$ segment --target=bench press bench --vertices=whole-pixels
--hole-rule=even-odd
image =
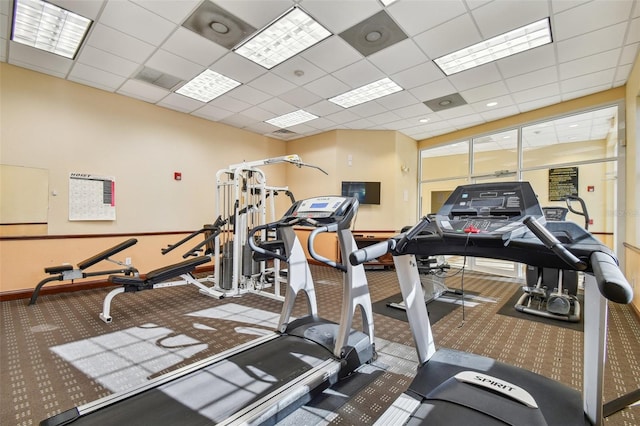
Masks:
[[[211,261],[211,256],[197,256],[178,263],[162,267],[149,272],[143,278],[139,276],[133,277],[113,275],[108,278],[110,283],[122,286],[111,291],[105,298],[103,304],[103,310],[100,314],[100,319],[107,323],[113,322],[110,313],[111,301],[117,295],[123,293],[136,292],[166,287],[171,287],[180,285],[191,284],[197,286],[201,293],[214,297],[221,298],[217,293],[213,293],[210,289],[198,281],[192,274],[196,267]],[[183,281],[166,281],[175,277],[181,277]]]
[[[112,260],[110,257],[136,244],[139,240],[132,238],[105,250],[97,254],[78,263],[76,269],[70,264],[65,264],[58,266],[48,267],[43,270],[52,276],[44,279],[38,283],[33,292],[29,302],[29,306],[35,304],[41,289],[46,283],[54,281],[74,280],[84,278],[103,275],[124,274],[128,276],[137,276],[138,272],[136,268],[119,261]],[[104,260],[123,266],[121,269],[116,269],[103,271],[85,272],[85,270],[98,263]]]

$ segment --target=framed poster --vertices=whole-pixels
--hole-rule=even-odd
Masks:
[[[549,169],[548,181],[549,183],[549,201],[564,201],[568,195],[578,196],[578,167],[566,167],[564,168],[553,168]]]
[[[103,176],[81,173],[70,173],[69,182],[69,221],[116,220],[115,189],[115,178],[111,176]]]

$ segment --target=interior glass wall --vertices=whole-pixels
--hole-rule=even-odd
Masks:
[[[569,213],[567,219],[585,226],[615,251],[617,242],[615,237],[618,224],[616,219],[618,182],[624,175],[618,173],[618,158],[622,149],[619,143],[619,105],[614,105],[587,111],[570,114],[474,137],[469,140],[453,141],[449,144],[425,149],[421,153],[420,214],[436,213],[456,186],[468,183],[522,180],[530,182],[537,195],[542,206],[566,206],[566,195],[576,195],[584,200],[590,220],[587,224],[582,216]],[[522,276],[522,269],[519,265],[487,259],[467,259],[467,268],[511,276]],[[558,186],[555,176],[566,172],[571,176],[570,181]]]

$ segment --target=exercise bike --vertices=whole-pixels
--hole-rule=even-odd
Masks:
[[[523,293],[514,306],[517,311],[546,318],[571,322],[579,322],[581,318],[581,306],[577,295],[578,291],[579,273],[575,270],[544,268],[527,265],[526,270],[526,279],[527,285],[522,287]],[[581,216],[585,219],[584,227],[587,231],[590,220],[584,199],[576,196],[566,196],[566,207],[542,207],[543,215],[547,221],[565,221],[568,211]],[[581,205],[579,210],[575,209],[571,203],[577,202]],[[562,235],[557,236],[562,240]]]

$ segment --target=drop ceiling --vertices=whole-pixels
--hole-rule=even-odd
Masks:
[[[380,0],[220,0],[212,3],[208,0],[57,0],[52,3],[95,21],[75,60],[70,60],[10,41],[13,0],[0,0],[0,59],[4,62],[234,127],[280,139],[289,140],[337,129],[395,130],[417,140],[424,139],[624,85],[637,56],[640,43],[640,3],[636,0],[600,0],[586,1],[546,0],[398,0],[385,7]],[[329,38],[268,70],[234,53],[229,44],[194,32],[188,22],[195,10],[222,11],[243,24],[241,31],[258,31],[297,4],[333,34]],[[549,16],[554,43],[446,77],[432,59]],[[175,93],[176,89],[208,68],[242,84],[207,104]],[[404,90],[345,110],[327,99],[388,76]],[[369,28],[379,22],[394,29],[385,45],[370,46],[357,38],[358,28]],[[316,119],[283,130],[265,121],[301,109],[316,115]],[[433,111],[428,101],[455,94],[465,101],[454,107]],[[175,78],[176,84],[156,85],[154,81]]]

